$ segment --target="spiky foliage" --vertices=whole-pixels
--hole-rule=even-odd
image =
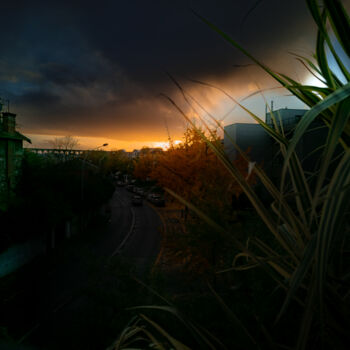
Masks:
[[[294,305],[301,305],[301,320],[296,339],[286,339],[283,347],[275,344],[275,348],[289,348],[304,349],[309,347],[316,348],[347,348],[349,337],[346,330],[346,325],[350,324],[349,311],[349,259],[348,255],[349,239],[350,152],[349,148],[350,134],[350,73],[344,59],[337,54],[330,36],[331,30],[346,56],[350,57],[350,20],[340,0],[305,0],[318,28],[315,55],[312,59],[297,57],[309,71],[323,83],[324,87],[304,85],[290,77],[274,71],[254,57],[228,35],[206,19],[196,14],[200,19],[227,41],[246,55],[257,65],[310,108],[297,125],[291,138],[286,136],[283,130],[276,122],[273,128],[266,124],[263,120],[232,98],[241,108],[250,114],[279,145],[284,162],[281,172],[281,184],[277,187],[260,166],[255,166],[254,173],[273,199],[270,209],[266,208],[254,189],[228,159],[224,153],[215,147],[197,127],[197,132],[203,138],[245,193],[271,233],[274,242],[255,238],[250,239],[249,244],[236,240],[235,245],[240,251],[229,270],[245,270],[259,266],[269,274],[280,288],[285,289],[285,298],[276,317],[277,324],[282,316],[286,318]],[[316,119],[328,127],[328,135],[323,145],[318,167],[311,177],[306,173],[296,151],[296,147],[307,131],[311,124]],[[191,203],[185,203],[215,230],[220,231],[225,230]],[[342,74],[341,78],[330,67],[327,54],[327,47],[333,56]],[[191,119],[170,99],[169,100],[191,124]],[[236,144],[232,141],[242,157],[246,157]],[[180,200],[183,200],[175,192],[169,191]],[[188,95],[179,87],[188,102]],[[244,257],[245,264],[237,264]]]

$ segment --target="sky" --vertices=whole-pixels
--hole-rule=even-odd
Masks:
[[[196,16],[195,12],[213,22],[257,57],[275,70],[288,74],[302,82],[311,78],[289,52],[310,56],[314,50],[316,30],[304,0],[237,0],[233,1],[211,0],[144,1],[140,0],[118,1],[14,1],[2,5],[0,27],[2,46],[0,53],[0,97],[10,100],[10,111],[16,114],[20,131],[31,138],[35,147],[46,147],[50,138],[68,135],[78,137],[81,148],[93,148],[107,142],[109,149],[123,148],[129,150],[146,146],[160,146],[170,137],[174,140],[181,140],[186,124],[185,120],[165,96],[171,97],[191,118],[196,118],[195,109],[204,115],[207,110],[225,125],[237,122],[252,122],[249,117],[218,89],[193,82],[195,80],[211,84],[240,100],[261,89],[263,93],[244,100],[244,105],[263,117],[265,100],[274,102],[274,108],[303,108],[302,104],[292,98],[247,58],[222,39]],[[169,75],[175,78],[189,95],[192,107],[188,105]]]

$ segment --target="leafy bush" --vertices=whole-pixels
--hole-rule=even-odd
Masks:
[[[66,221],[83,214],[96,212],[112,195],[114,188],[112,184],[93,169],[84,168],[84,199],[82,202],[82,165],[80,160],[73,160],[62,162],[57,162],[53,159],[43,157],[27,151],[23,160],[22,173],[11,203],[7,212],[1,213],[2,229],[4,233],[1,237],[3,250],[10,244],[30,239],[50,232],[53,227],[60,225]]]

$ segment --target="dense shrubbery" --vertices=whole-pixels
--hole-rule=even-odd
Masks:
[[[177,145],[170,145],[168,150],[161,152],[155,152],[151,149],[144,149],[136,161],[134,174],[136,178],[147,179],[162,188],[170,189],[205,212],[210,212],[211,217],[228,228],[237,217],[237,210],[234,210],[233,205],[242,194],[242,190],[218,159],[216,155],[194,128],[188,128],[185,132],[183,142]],[[188,272],[195,273],[206,270],[212,271],[227,261],[227,253],[231,234],[223,234],[212,235],[211,229],[188,210],[183,204],[179,203],[178,207],[182,209],[182,217],[185,221],[182,232],[169,232],[167,239],[168,261],[171,255],[173,261],[183,265]],[[233,162],[244,178],[248,176],[248,163],[240,157]],[[210,142],[223,152],[223,146],[215,131],[210,134]],[[255,176],[249,176],[249,183],[254,184]],[[175,200],[172,196],[168,195],[168,203]]]
[[[163,152],[143,152],[137,160],[135,164],[135,169],[134,173],[137,178],[148,179],[155,181],[161,187],[171,189],[177,193],[183,198],[195,204],[205,211],[210,211],[222,224],[232,217],[232,203],[234,198],[238,198],[243,192],[241,188],[238,184],[230,175],[218,159],[216,155],[194,128],[188,128],[184,135],[184,141],[177,145],[173,145],[167,150]],[[238,168],[243,177],[247,177],[248,165],[244,159],[240,157],[234,161],[234,166]],[[219,138],[213,130],[208,141],[223,152],[223,146]],[[251,185],[255,182],[254,175],[248,178]]]
[[[1,243],[2,248],[16,242],[25,240],[48,233],[55,227],[62,226],[66,221],[96,212],[110,197],[113,192],[113,187],[109,180],[101,175],[96,169],[88,166],[82,167],[82,162],[78,160],[68,160],[64,162],[58,162],[53,159],[47,158],[29,152],[24,155],[21,177],[18,182],[15,192],[12,197],[8,211],[1,214],[1,224],[2,228]]]
[[[88,151],[82,156],[87,158],[86,160],[97,166],[101,170],[99,170],[102,174],[107,175],[115,174],[117,172],[124,174],[133,174],[133,168],[134,164],[125,151],[121,150],[112,151],[108,152],[100,150],[102,151]]]

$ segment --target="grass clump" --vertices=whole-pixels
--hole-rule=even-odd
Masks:
[[[254,57],[229,36],[209,21],[197,14],[199,18],[228,42],[247,56],[286,89],[310,108],[301,119],[291,136],[286,136],[282,125],[277,122],[277,116],[273,115],[274,125],[270,126],[232,97],[230,98],[252,117],[278,144],[283,160],[279,186],[275,185],[263,169],[257,164],[253,170],[254,174],[272,198],[271,207],[266,207],[254,188],[228,158],[178,106],[172,99],[167,97],[214,153],[233,179],[239,184],[268,230],[268,236],[251,236],[247,242],[231,236],[232,251],[238,252],[224,273],[239,274],[251,283],[251,301],[248,292],[242,297],[239,292],[218,294],[214,289],[210,288],[226,321],[216,317],[225,325],[230,324],[233,336],[237,331],[244,335],[245,341],[241,340],[237,348],[295,349],[318,348],[347,349],[350,339],[345,325],[350,324],[349,311],[349,253],[350,137],[350,73],[345,61],[336,51],[330,36],[331,31],[347,57],[350,58],[350,20],[340,0],[306,0],[311,14],[318,28],[314,58],[296,57],[322,83],[322,87],[301,84],[291,77],[274,71]],[[296,151],[296,147],[308,131],[315,120],[327,127],[327,136],[321,148],[317,167],[311,175],[304,169],[303,164]],[[142,324],[128,329],[129,335],[139,326],[147,333],[148,343],[158,348],[188,349],[183,343],[172,338],[167,327],[163,327],[140,315]],[[181,316],[180,319],[191,331],[198,344],[192,348],[210,349],[231,348],[233,342],[225,340],[217,329],[212,332],[202,330]],[[213,234],[227,234],[227,228],[197,206],[182,198],[178,193],[169,189],[168,192],[181,201],[212,229]],[[333,71],[329,64],[327,48],[341,71],[341,77]],[[236,305],[241,302],[253,305],[252,309],[243,311]],[[174,80],[189,105],[189,94]],[[232,138],[233,144],[244,159],[249,160]],[[124,349],[122,340],[115,348]],[[207,303],[202,301],[202,308],[207,307]]]

